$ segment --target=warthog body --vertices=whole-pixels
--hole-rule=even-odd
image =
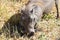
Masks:
[[[58,6],[58,0],[29,0],[28,4],[26,4],[25,9],[22,10],[21,18],[20,22],[21,20],[20,24],[24,26],[26,32],[31,33],[33,34],[35,31],[34,27],[38,20],[40,20],[44,12],[45,13],[49,13],[51,10],[54,4],[55,1]]]

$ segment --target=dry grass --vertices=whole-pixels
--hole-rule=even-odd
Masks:
[[[10,36],[10,32],[9,31],[7,32],[9,33],[5,32],[0,35],[0,40],[60,40],[60,17],[59,19],[55,19],[56,15],[56,14],[55,10],[56,11],[55,7],[54,7],[51,13],[53,14],[51,14],[45,15],[44,20],[43,18],[41,22],[40,20],[37,24],[37,29],[38,29],[40,30],[36,32],[35,35],[30,38],[27,38],[27,36],[21,36],[23,37],[19,36],[19,32],[18,34],[17,29],[14,33],[14,37],[12,39]],[[10,17],[16,14],[17,14],[18,10],[21,10],[22,6],[28,2],[28,0],[21,0],[23,1],[17,0],[19,1],[15,0],[0,0],[0,31],[2,27],[3,27],[4,23],[10,19]],[[8,34],[8,37],[6,37],[6,33],[7,35]],[[59,9],[60,11],[60,7],[59,5]],[[7,30],[9,29],[5,29]],[[59,2],[59,4],[60,4],[60,3]]]

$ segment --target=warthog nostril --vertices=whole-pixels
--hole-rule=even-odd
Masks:
[[[34,35],[34,32],[32,32],[28,34],[28,37],[30,37]]]

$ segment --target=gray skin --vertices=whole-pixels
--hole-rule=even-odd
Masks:
[[[26,33],[32,33],[33,32],[34,34],[35,30],[34,28],[35,26],[35,25],[39,19],[40,20],[42,17],[43,13],[49,13],[51,10],[53,6],[55,1],[56,1],[57,7],[58,5],[58,0],[29,0],[29,2],[30,3],[26,4],[25,8],[22,9],[21,21],[20,24],[24,26]],[[37,3],[38,3],[39,1],[40,5],[36,4]]]

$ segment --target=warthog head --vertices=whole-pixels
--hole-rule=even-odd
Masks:
[[[40,7],[33,4],[30,4],[26,6],[21,12],[22,12],[21,21],[21,25],[23,25],[27,32],[28,31],[30,33],[34,33],[35,31],[34,26],[35,28],[35,25],[42,14],[42,11]]]

